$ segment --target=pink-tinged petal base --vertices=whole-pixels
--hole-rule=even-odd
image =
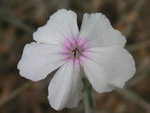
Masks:
[[[89,48],[89,44],[88,40],[84,39],[86,38],[80,38],[73,37],[69,38],[66,38],[66,39],[63,44],[64,51],[61,53],[64,57],[65,55],[66,60],[74,63],[77,61],[80,63],[81,62],[83,62],[81,61],[88,58],[87,54],[86,56],[86,51],[87,53]]]

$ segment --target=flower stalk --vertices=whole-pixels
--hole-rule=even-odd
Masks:
[[[83,95],[84,109],[85,113],[94,113],[95,105],[95,104],[92,94],[92,88],[88,81],[85,79],[83,79],[84,87]]]

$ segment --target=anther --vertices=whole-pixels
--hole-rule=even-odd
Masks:
[[[74,55],[74,57],[76,57],[78,52],[79,54],[80,52],[78,48],[76,48],[73,50],[72,51]]]

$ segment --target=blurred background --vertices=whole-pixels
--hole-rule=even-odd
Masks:
[[[127,82],[125,88],[116,90],[112,92],[99,94],[92,91],[93,100],[91,105],[95,109],[92,113],[150,113],[150,0],[0,0],[0,113],[84,113],[84,105],[82,100],[79,105],[79,106],[73,109],[65,109],[58,112],[52,109],[49,104],[47,98],[47,89],[49,82],[51,78],[55,72],[54,72],[44,80],[37,82],[32,82],[20,76],[16,66],[21,57],[24,45],[33,41],[32,36],[33,32],[39,27],[45,24],[49,18],[49,16],[59,9],[62,8],[71,9],[78,14],[78,19],[79,27],[82,21],[82,17],[85,12],[92,13],[96,12],[100,12],[106,15],[109,19],[113,27],[119,30],[126,36],[127,40],[126,47],[134,57],[136,63],[137,71],[135,75],[131,80]]]

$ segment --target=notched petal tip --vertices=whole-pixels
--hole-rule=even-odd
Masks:
[[[61,56],[52,52],[59,50],[58,49],[60,48],[53,46],[55,45],[48,45],[40,44],[33,42],[29,44],[26,44],[23,51],[22,57],[17,66],[18,69],[21,76],[31,80],[33,81],[37,81],[45,79],[49,73],[50,73],[56,69],[58,68],[65,63],[65,62]],[[53,48],[53,50],[50,49]]]
[[[25,64],[21,61],[20,60],[17,66],[18,71],[19,69],[19,75],[22,77],[32,81],[35,82],[45,79],[45,77],[41,79],[41,77],[40,77],[36,76],[38,77],[32,75],[34,74],[31,73],[26,73],[26,72],[23,65]]]
[[[70,108],[76,107],[79,103],[81,99],[83,85],[82,82],[82,78],[79,74],[80,69],[78,69],[78,65],[80,64],[75,65],[75,67],[73,66],[71,62],[67,62],[69,63],[64,64],[56,73],[50,82],[50,84],[48,88],[48,99],[51,106],[56,110],[61,110],[65,108],[65,107]],[[78,70],[78,73],[74,73],[74,70]]]
[[[80,37],[87,38],[89,41],[90,39],[90,45],[93,47],[97,47],[95,46],[102,47],[107,46],[105,47],[111,46],[120,45],[124,47],[124,46],[126,42],[126,38],[120,33],[121,32],[113,28],[109,20],[104,14],[100,13],[95,13],[89,14],[85,13],[83,17],[83,19],[80,32],[79,35]]]
[[[40,43],[49,44],[57,44],[55,43],[59,44],[63,42],[61,41],[65,41],[63,40],[69,37],[72,37],[77,36],[77,35],[79,31],[77,24],[77,17],[76,13],[70,10],[62,9],[58,9],[60,10],[57,10],[54,14],[50,15],[49,19],[45,25],[41,27],[38,28],[33,34],[33,39],[38,42]]]
[[[65,107],[71,109],[77,107],[78,107],[78,105],[79,103],[74,104],[73,106],[71,105],[72,106],[66,105],[68,106],[63,106],[60,104],[56,104],[58,105],[54,104],[51,100],[50,102],[50,97],[48,95],[47,99],[48,98],[50,106],[55,110],[58,111],[63,110]],[[81,100],[81,99],[80,98],[80,100]]]
[[[63,9],[59,9],[55,12],[75,12],[73,11],[69,9],[70,10],[66,9],[62,8]]]
[[[95,90],[98,92],[106,92],[114,90],[115,88],[116,87],[122,88],[123,88],[126,82],[133,76],[134,76],[136,69],[134,60],[131,54],[121,46],[113,46],[111,47],[96,47],[89,50],[93,51],[90,53],[90,55],[92,59],[87,61],[83,64],[84,70],[87,76],[87,77]],[[115,86],[115,87],[111,87],[114,86]],[[93,68],[94,66],[94,70]]]
[[[62,108],[59,104],[59,106],[55,104],[54,104],[50,101],[49,102],[50,105],[54,110],[59,111],[63,109],[63,106]],[[48,95],[48,97],[47,97],[49,101],[50,99]]]

